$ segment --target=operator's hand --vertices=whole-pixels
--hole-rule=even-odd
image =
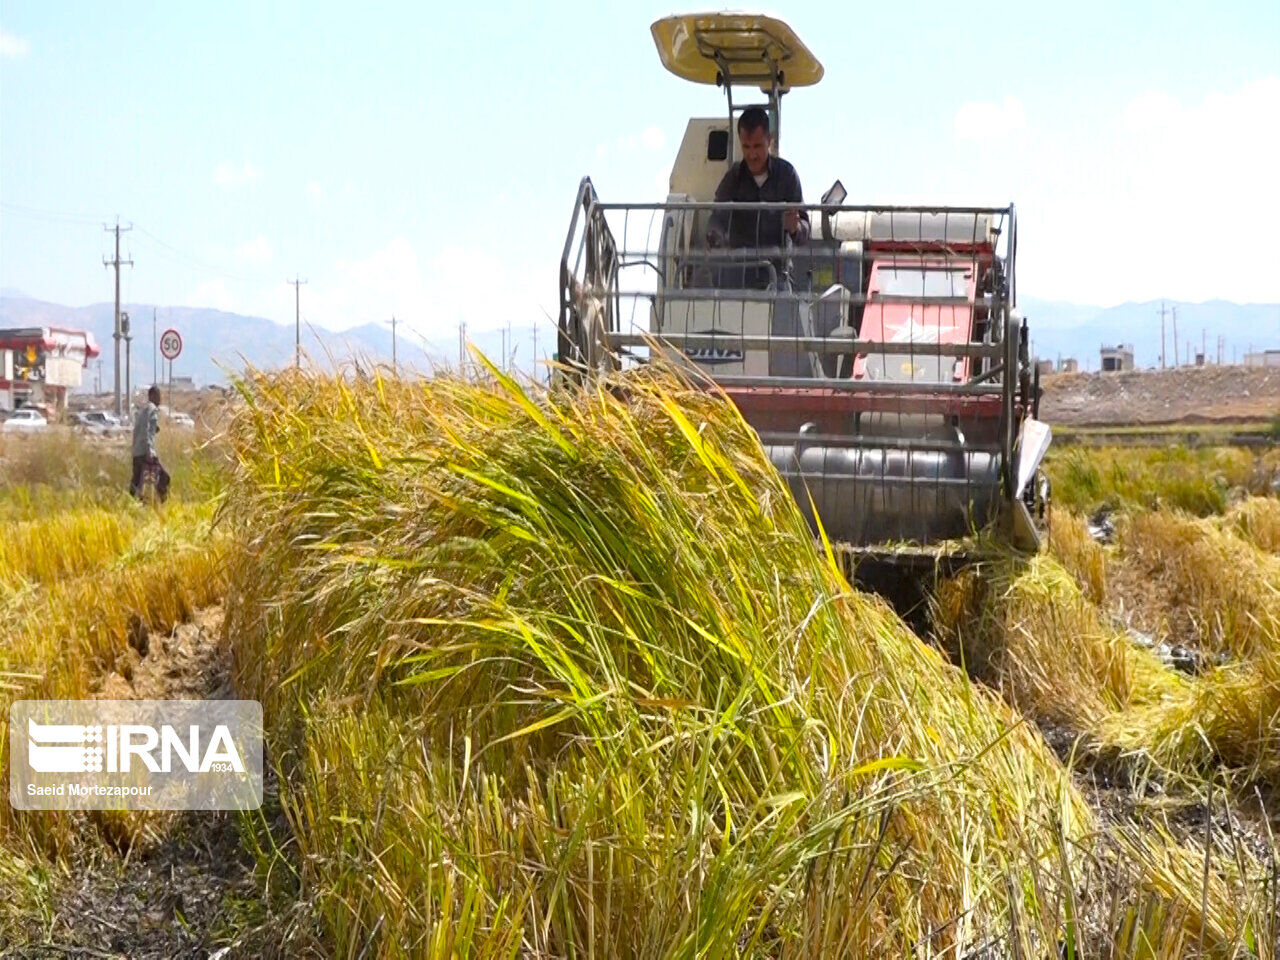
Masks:
[[[799,229],[800,221],[800,216],[798,211],[794,210],[787,210],[784,215],[784,226],[787,233],[794,239]]]

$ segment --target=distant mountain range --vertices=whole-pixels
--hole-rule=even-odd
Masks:
[[[1160,366],[1161,316],[1162,301],[1132,302],[1105,308],[1022,297],[1019,308],[1027,319],[1035,351],[1043,359],[1074,357],[1080,361],[1082,369],[1098,370],[1100,345],[1131,344],[1135,349],[1135,361],[1140,368]],[[1210,362],[1217,362],[1219,335],[1223,340],[1223,363],[1242,362],[1246,351],[1280,348],[1280,304],[1238,304],[1218,299],[1199,303],[1165,301],[1166,365],[1174,365],[1174,310],[1176,315],[1179,361],[1190,364],[1204,343]]]
[[[262,318],[203,308],[124,304],[121,309],[130,315],[132,336],[131,377],[134,387],[149,384],[153,378],[153,308],[159,333],[172,326],[183,336],[183,350],[173,366],[174,376],[191,376],[197,386],[228,382],[228,371],[241,371],[247,364],[259,369],[279,368],[294,362],[295,326]],[[7,289],[0,298],[0,327],[59,326],[89,330],[101,349],[102,389],[111,389],[113,343],[113,303],[71,307],[29,298]],[[324,367],[351,362],[392,363],[392,331],[388,325],[366,324],[337,332],[304,324],[301,331],[301,349],[310,362]],[[446,342],[426,341],[400,327],[398,331],[396,357],[402,368],[425,372],[435,367],[457,363],[458,345],[455,337]],[[523,331],[512,331],[512,363],[525,372],[531,372],[532,332],[527,326]],[[497,363],[503,352],[504,338],[502,330],[482,330],[470,334],[472,343]],[[538,335],[539,354],[545,357],[554,349],[553,330],[549,324]],[[85,388],[93,389],[97,371],[92,365],[85,375]],[[161,357],[154,362],[162,368],[164,361]]]
[[[173,325],[184,338],[183,352],[173,367],[176,376],[191,376],[197,385],[227,382],[227,370],[238,371],[247,363],[264,370],[291,364],[294,352],[293,325],[206,308],[155,307],[158,331]],[[1133,344],[1139,367],[1160,366],[1160,301],[1128,303],[1106,308],[1023,297],[1020,306],[1030,325],[1034,349],[1041,358],[1076,357],[1084,370],[1097,369],[1100,345]],[[1176,307],[1179,359],[1186,364],[1201,347],[1203,333],[1211,362],[1217,358],[1218,336],[1224,337],[1223,361],[1242,360],[1246,350],[1280,349],[1280,304],[1239,304],[1218,300],[1201,303],[1166,302],[1167,364],[1173,365],[1173,311]],[[102,384],[110,389],[113,307],[109,302],[76,308],[37,300],[6,288],[0,296],[0,328],[48,325],[86,329],[93,333],[102,351]],[[393,334],[387,325],[367,324],[339,331],[303,326],[302,349],[312,362],[323,366],[357,360],[375,363],[391,363]],[[420,371],[457,362],[458,341],[425,341],[401,328],[396,356],[403,367]],[[153,374],[152,305],[130,304],[123,306],[133,320],[132,381],[136,387],[151,382]],[[515,366],[529,373],[533,354],[532,331],[527,327],[513,332],[514,342],[508,346]],[[503,354],[502,330],[472,331],[471,341],[495,361]],[[538,355],[548,357],[554,348],[554,331],[549,321],[538,330]],[[97,371],[90,369],[85,385],[92,388]]]

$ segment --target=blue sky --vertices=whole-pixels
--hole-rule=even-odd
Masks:
[[[104,220],[134,222],[126,243],[136,265],[124,274],[127,300],[224,308],[291,320],[294,271],[304,276],[304,317],[333,328],[399,315],[429,337],[448,333],[462,319],[477,327],[529,323],[554,308],[556,267],[577,181],[589,173],[605,199],[657,200],[688,117],[721,114],[722,96],[666,74],[656,56],[647,26],[672,8],[635,3],[608,13],[598,4],[455,4],[440,12],[422,3],[59,3],[4,0],[0,19],[0,285],[72,305],[111,299]],[[1101,305],[1152,297],[1280,301],[1280,3],[1007,5],[811,3],[777,8],[827,67],[823,83],[785,98],[782,153],[796,164],[811,199],[839,175],[852,201],[1018,202],[1021,220],[1020,289],[1025,294]]]

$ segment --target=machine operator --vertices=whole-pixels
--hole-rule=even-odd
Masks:
[[[769,115],[763,107],[753,106],[742,111],[737,124],[742,160],[731,167],[716,188],[715,202],[803,202],[801,183],[794,167],[787,160],[771,155],[772,140]],[[709,247],[752,248],[777,248],[782,246],[784,235],[797,244],[805,244],[809,237],[809,221],[799,210],[773,211],[716,210],[710,219],[707,241]],[[743,279],[741,284],[728,283],[723,270],[720,286],[762,287],[767,285],[766,271],[757,266],[731,268]]]

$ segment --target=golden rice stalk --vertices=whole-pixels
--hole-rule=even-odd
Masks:
[[[1120,526],[1120,561],[1134,566],[1139,576],[1162,594],[1167,617],[1186,616],[1194,624],[1197,645],[1209,653],[1247,659],[1266,654],[1280,644],[1280,557],[1267,554],[1209,520],[1198,520],[1165,511],[1144,511],[1127,518]]]
[[[1261,550],[1274,554],[1280,554],[1280,500],[1273,497],[1249,497],[1232,508],[1224,518],[1224,525],[1238,536]]]
[[[1056,760],[1026,724],[917,639],[880,601],[852,592],[822,555],[753,433],[727,402],[649,372],[553,400],[496,375],[488,383],[403,383],[377,376],[353,383],[293,374],[243,384],[246,406],[229,430],[239,465],[227,510],[242,539],[225,623],[243,693],[263,699],[282,795],[306,875],[339,953],[361,946],[388,955],[524,949],[541,955],[863,955],[956,952],[1005,934],[1015,916],[1057,947],[1064,895],[1057,869],[1078,856],[1056,839],[1087,834],[1092,820]]]
[[[1027,559],[1011,558],[983,570],[971,569],[939,587],[934,620],[940,637],[971,672],[997,688],[1015,707],[1035,717],[1083,732],[1114,712],[1145,703],[1185,699],[1187,683],[1148,651],[1135,647],[1127,638],[1103,622],[1099,609],[1086,599],[1073,576],[1054,558],[1044,554]]]
[[[1100,606],[1106,601],[1106,557],[1103,547],[1090,536],[1084,515],[1057,507],[1051,509],[1049,527],[1048,550],[1072,575],[1090,603]]]

